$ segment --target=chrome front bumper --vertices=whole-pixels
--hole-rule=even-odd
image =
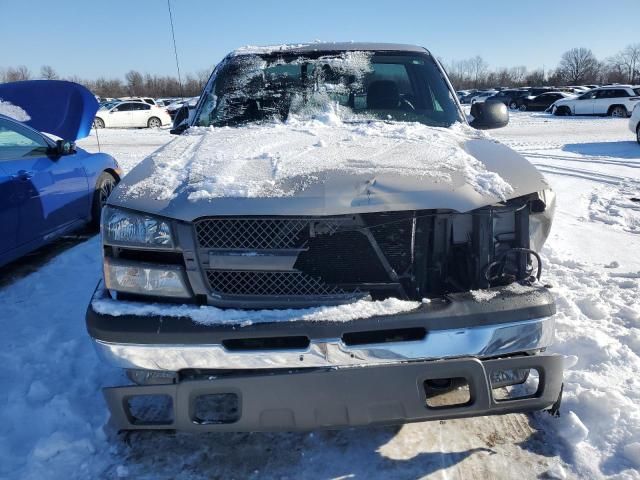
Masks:
[[[411,361],[466,357],[489,358],[542,350],[552,344],[554,333],[554,316],[522,321],[483,326],[447,329],[428,332],[423,340],[372,344],[354,347],[345,345],[340,338],[314,339],[306,349],[234,351],[230,351],[220,344],[140,344],[114,343],[93,339],[100,357],[113,365],[127,369],[139,369],[174,372],[185,369],[262,369],[370,365]]]

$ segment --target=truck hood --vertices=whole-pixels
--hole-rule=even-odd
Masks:
[[[501,201],[546,189],[548,185],[540,173],[525,159],[514,151],[466,125],[456,124],[449,128],[428,127],[421,124],[377,121],[349,123],[325,119],[228,128],[193,128],[144,160],[127,175],[109,198],[109,204],[186,221],[205,216],[276,215],[310,215],[319,216],[422,209],[444,209],[465,212]]]

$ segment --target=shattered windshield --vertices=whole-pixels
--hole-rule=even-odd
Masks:
[[[199,126],[234,126],[252,122],[283,121],[293,118],[315,118],[328,114],[336,115],[343,121],[353,121],[377,119],[416,122],[437,126],[448,126],[460,119],[460,114],[443,77],[432,58],[428,54],[384,53],[353,51],[310,54],[295,53],[272,55],[242,55],[228,57],[220,66],[207,87],[204,101],[199,111],[195,124]]]

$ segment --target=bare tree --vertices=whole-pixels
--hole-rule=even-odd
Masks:
[[[590,49],[582,48],[574,48],[566,52],[562,55],[560,63],[558,67],[558,72],[561,78],[567,83],[572,84],[592,83],[596,80],[600,71],[600,64],[595,56]]]
[[[469,64],[470,72],[474,82],[474,87],[478,87],[483,80],[488,70],[488,65],[483,58],[478,55],[469,60]]]
[[[622,74],[624,81],[630,83],[635,83],[636,78],[640,78],[640,43],[636,43],[627,46],[620,52],[606,61],[610,71],[610,75]]]
[[[130,95],[142,95],[144,92],[144,80],[142,74],[136,71],[132,70],[125,75],[125,79],[127,83],[127,87]]]
[[[55,70],[49,65],[43,65],[40,70],[40,76],[42,79],[51,80],[58,79],[59,77]]]
[[[5,73],[5,80],[8,82],[20,81],[29,80],[31,77],[31,73],[27,67],[22,65],[15,68],[8,68]]]

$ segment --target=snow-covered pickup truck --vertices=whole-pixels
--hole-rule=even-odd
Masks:
[[[102,213],[104,274],[87,311],[87,328],[102,358],[126,370],[134,385],[104,389],[113,424],[119,429],[160,429],[235,431],[293,430],[407,422],[557,408],[562,388],[562,357],[544,353],[554,337],[554,300],[540,281],[541,261],[538,252],[550,231],[555,197],[539,172],[521,156],[478,130],[505,126],[509,112],[502,103],[476,104],[467,119],[439,62],[426,49],[402,44],[317,44],[241,49],[230,54],[216,67],[191,119],[173,129],[181,135],[135,167],[114,191]]]

